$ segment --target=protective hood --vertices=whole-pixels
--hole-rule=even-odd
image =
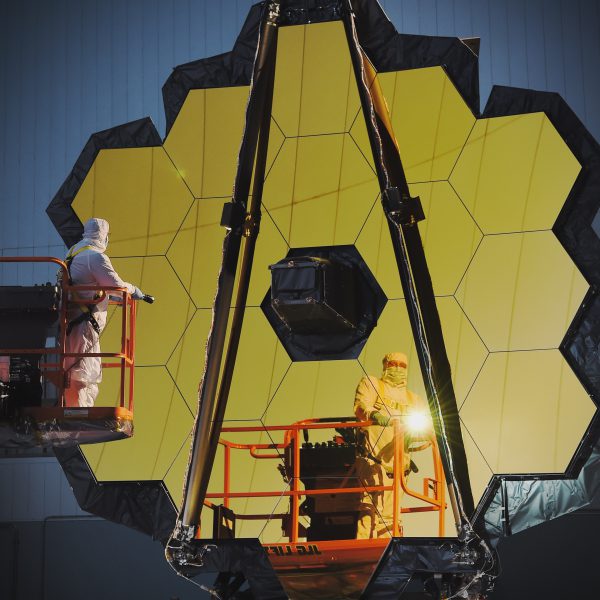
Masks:
[[[86,244],[91,245],[98,249],[101,252],[105,252],[108,242],[109,224],[106,220],[98,218],[91,218],[84,224],[83,240]]]

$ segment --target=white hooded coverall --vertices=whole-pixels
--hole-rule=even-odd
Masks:
[[[137,287],[122,280],[115,271],[108,256],[104,254],[108,242],[109,224],[104,219],[91,218],[84,224],[83,239],[69,250],[69,255],[73,256],[80,248],[91,247],[76,254],[72,260],[70,267],[72,285],[93,285],[126,288],[133,298],[139,301],[144,295]],[[66,357],[65,364],[68,386],[65,390],[66,406],[92,407],[98,394],[98,384],[102,379],[101,357]],[[73,326],[66,338],[66,353],[101,353],[98,333],[87,319]],[[107,322],[108,295],[97,304],[93,314],[101,332]],[[69,322],[81,315],[81,310],[77,304],[71,303],[67,317]],[[95,291],[81,291],[78,297],[94,299]]]

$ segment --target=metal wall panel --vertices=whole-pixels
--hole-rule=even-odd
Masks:
[[[8,2],[1,0],[0,9],[0,254],[5,255],[64,255],[64,247],[45,214],[45,208],[68,173],[91,133],[147,115],[151,116],[159,131],[164,133],[165,122],[160,88],[176,64],[229,51],[253,1],[246,0],[218,3],[207,0],[131,0],[125,1],[77,0]],[[23,284],[53,280],[54,268],[26,266],[0,269],[0,282]]]
[[[90,133],[149,114],[163,134],[165,125],[161,94],[162,85],[174,65],[230,50],[252,1],[160,0],[61,0],[50,3],[39,0],[12,2],[1,0],[0,11],[0,249],[3,254],[62,254],[64,249],[43,210],[71,168]],[[382,5],[401,32],[481,37],[481,96],[483,105],[493,84],[511,85],[556,91],[563,95],[595,136],[600,137],[600,44],[600,0],[422,0],[382,0]],[[52,279],[52,269],[28,267],[20,270],[18,283]],[[8,278],[0,272],[0,281]]]
[[[127,600],[142,598],[146,600],[193,600],[210,597],[197,587],[197,583],[212,584],[213,576],[206,576],[195,584],[177,576],[164,559],[164,551],[160,543],[136,531],[93,517],[50,517],[42,521],[11,523],[0,523],[0,598],[6,600]]]
[[[54,457],[6,458],[0,460],[0,522],[31,521],[42,520],[49,516],[70,516],[87,514],[79,508],[62,470],[60,466]]]

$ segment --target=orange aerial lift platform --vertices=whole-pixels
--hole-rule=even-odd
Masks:
[[[223,438],[219,442],[223,456],[223,491],[207,493],[204,505],[214,510],[212,538],[218,540],[235,540],[235,521],[251,519],[266,524],[271,521],[277,521],[284,538],[261,543],[279,579],[297,598],[327,598],[336,587],[364,589],[391,537],[402,536],[401,514],[435,512],[438,516],[437,535],[443,538],[445,534],[445,480],[436,439],[432,431],[421,432],[417,440],[413,433],[407,440],[406,427],[399,421],[394,423],[394,465],[404,465],[405,452],[430,452],[433,466],[432,477],[421,477],[421,490],[412,489],[408,484],[408,474],[401,468],[396,468],[384,485],[365,485],[357,472],[358,461],[365,460],[359,440],[361,429],[369,426],[371,422],[357,422],[354,417],[311,419],[285,426],[247,427],[222,427],[222,435],[268,432],[273,439],[282,434],[282,442],[269,444],[235,443]],[[282,475],[286,485],[286,490],[238,492],[231,485],[231,463],[238,452],[248,452],[256,460],[283,461]],[[355,539],[362,497],[383,492],[392,492],[394,511],[387,535],[374,539]],[[270,514],[240,514],[230,509],[231,499],[277,497],[284,509]],[[331,441],[313,443],[309,441],[310,433],[336,431]],[[401,507],[402,496],[416,498],[420,504],[410,507]]]
[[[124,439],[133,436],[134,371],[136,305],[126,288],[70,285],[67,266],[62,260],[51,257],[0,257],[0,264],[15,264],[48,263],[56,265],[59,271],[58,283],[38,286],[0,286],[0,385],[1,396],[0,431],[0,446],[21,448],[35,446],[68,446]],[[116,352],[76,353],[66,351],[68,306],[76,304],[97,304],[108,294],[120,317],[120,346]],[[102,368],[119,369],[119,390],[116,406],[65,406],[65,390],[69,385],[69,369],[66,365],[67,358],[97,357],[103,359]],[[95,292],[96,299],[81,300],[79,292]]]

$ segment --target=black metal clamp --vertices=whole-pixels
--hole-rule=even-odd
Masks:
[[[246,211],[241,203],[231,201],[224,204],[221,218],[220,225],[233,232],[241,235],[246,216]]]
[[[420,199],[418,196],[414,198],[402,193],[398,187],[387,187],[382,194],[382,202],[384,210],[390,220],[399,225],[415,225],[416,223],[425,219],[425,217]]]

